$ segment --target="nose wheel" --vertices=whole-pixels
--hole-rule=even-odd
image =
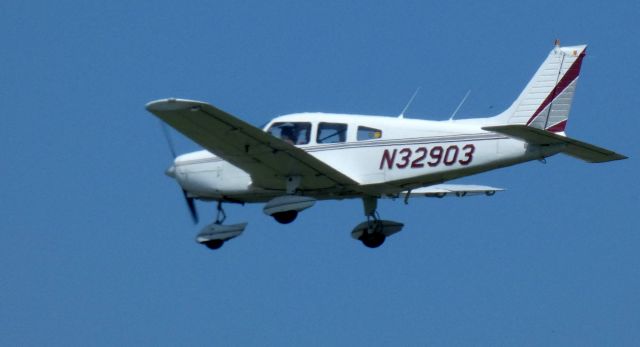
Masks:
[[[202,244],[208,248],[214,250],[221,248],[225,242],[240,235],[244,230],[247,224],[248,223],[244,223],[229,225],[225,225],[221,224],[226,220],[226,215],[222,207],[222,202],[218,201],[216,218],[214,222],[204,227],[196,237],[196,242]]]
[[[217,212],[216,219],[214,223],[219,225],[223,223],[226,218],[226,213],[225,213],[223,208],[222,207],[222,203],[223,202],[219,201],[217,203]]]

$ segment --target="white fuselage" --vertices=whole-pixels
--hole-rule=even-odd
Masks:
[[[365,187],[372,186],[377,194],[395,194],[410,189],[444,182],[449,180],[556,154],[560,149],[556,147],[541,147],[528,145],[524,142],[480,129],[494,123],[494,118],[486,118],[450,121],[433,121],[392,117],[313,113],[301,113],[277,117],[264,127],[267,132],[273,124],[310,123],[310,129],[306,143],[297,146]],[[193,196],[204,199],[250,202],[266,201],[275,196],[282,195],[283,191],[265,190],[253,185],[249,174],[205,150],[178,156],[171,171],[182,187]],[[318,132],[321,124],[346,125],[346,134],[338,141],[330,143],[321,143],[321,136]],[[320,199],[337,197],[321,194],[313,197]],[[362,138],[373,133],[376,138]]]

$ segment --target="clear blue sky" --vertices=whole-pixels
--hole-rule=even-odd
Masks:
[[[636,1],[604,2],[535,1],[486,3],[481,1],[434,4],[424,1],[303,2],[299,1],[158,2],[12,1],[0,2],[0,169],[0,345],[480,345],[495,346],[640,345],[640,189],[638,183],[640,3]],[[406,206],[400,201],[384,201],[379,208],[382,217],[405,222],[405,230],[374,251],[351,239],[348,232],[363,219],[360,201],[322,202],[285,227],[264,216],[259,205],[227,207],[230,222],[249,221],[246,233],[214,253],[193,242],[199,226],[192,226],[178,186],[162,173],[171,161],[157,120],[143,109],[147,101],[172,96],[205,100],[258,126],[278,114],[312,111],[397,115],[417,86],[423,87],[406,117],[446,119],[469,88],[473,91],[458,117],[494,114],[511,103],[558,38],[566,45],[589,43],[567,133],[633,157],[629,160],[594,166],[563,156],[468,178],[462,182],[501,186],[509,190],[490,198],[416,199]],[[197,204],[204,220],[214,218],[214,204]],[[176,139],[181,153],[198,148],[186,139]]]

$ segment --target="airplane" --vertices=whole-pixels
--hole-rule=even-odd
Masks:
[[[196,237],[196,241],[211,249],[218,249],[226,242],[242,234],[248,223],[225,225],[224,203],[265,203],[263,211],[280,223],[287,224],[293,222],[300,212],[311,207],[319,200],[362,199],[366,219],[352,230],[351,236],[370,248],[379,247],[390,236],[402,230],[404,224],[381,219],[376,205],[379,198],[397,198],[430,197],[485,195],[490,196],[504,189],[488,186],[445,183],[459,178],[535,160],[543,160],[560,152],[587,162],[597,163],[626,159],[624,155],[566,136],[565,130],[587,45],[561,47],[557,41],[552,50],[511,106],[497,115],[481,118],[436,121],[404,118],[403,114],[394,117],[365,115],[320,113],[297,113],[276,117],[260,129],[205,102],[172,98],[149,102],[145,109],[205,149],[177,156],[165,173],[180,184],[194,223],[199,222],[194,200],[217,202],[217,220],[204,227]]]

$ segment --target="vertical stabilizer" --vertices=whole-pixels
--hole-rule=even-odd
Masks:
[[[586,50],[586,45],[563,47],[556,45],[542,64],[516,100],[508,109],[496,118],[503,124],[522,124],[536,128],[543,129],[553,132],[564,132],[568,118],[581,66]]]

